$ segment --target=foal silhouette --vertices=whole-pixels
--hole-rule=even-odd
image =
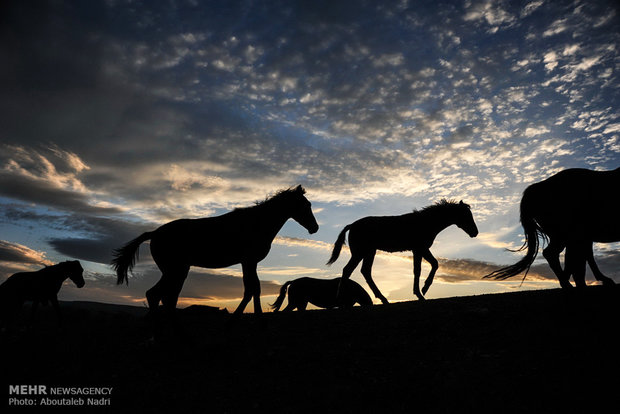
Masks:
[[[162,273],[162,278],[145,294],[151,311],[157,310],[160,300],[166,309],[174,309],[184,282],[191,266],[210,268],[220,268],[242,263],[244,290],[243,298],[234,313],[242,313],[249,302],[253,297],[255,314],[262,312],[260,301],[260,284],[257,273],[257,264],[266,257],[270,250],[272,241],[287,220],[292,218],[308,230],[310,234],[316,233],[319,227],[312,213],[311,204],[304,195],[305,191],[300,185],[293,189],[282,190],[272,197],[252,207],[239,208],[220,216],[197,219],[180,219],[168,223],[151,232],[146,232],[115,251],[112,265],[117,274],[117,284],[127,281],[127,274],[133,267],[138,256],[138,248],[142,242],[149,240],[152,257]]]
[[[524,191],[520,207],[520,218],[525,234],[525,241],[519,251],[527,249],[526,255],[515,264],[498,270],[484,277],[492,277],[503,280],[525,271],[524,280],[537,254],[539,246],[539,237],[549,242],[543,251],[543,255],[556,275],[563,289],[572,287],[570,280],[571,274],[578,287],[585,287],[585,263],[588,262],[596,278],[606,284],[614,284],[612,280],[601,273],[594,260],[592,249],[592,242],[611,242],[620,241],[620,217],[617,200],[613,196],[620,187],[620,168],[610,171],[595,171],[584,169],[566,169],[540,182],[532,184]],[[561,267],[559,255],[566,247],[565,270]]]
[[[83,269],[79,261],[66,261],[32,272],[23,272],[15,273],[0,285],[0,303],[3,318],[8,322],[14,319],[25,301],[29,300],[33,301],[30,319],[32,323],[39,304],[51,302],[55,310],[58,322],[60,323],[61,317],[57,295],[65,279],[70,278],[79,289],[85,285],[83,277]]]
[[[381,293],[372,279],[371,270],[375,255],[377,250],[392,252],[411,250],[414,257],[414,285],[413,292],[420,300],[424,300],[424,295],[430,287],[438,267],[438,263],[429,250],[432,245],[437,234],[453,224],[465,231],[470,237],[477,237],[478,230],[473,218],[470,206],[462,202],[457,203],[443,199],[438,203],[414,212],[398,216],[371,216],[362,218],[344,228],[336,240],[331,257],[326,264],[331,265],[336,261],[345,242],[346,231],[349,231],[349,245],[352,257],[343,269],[342,280],[348,279],[359,263],[363,260],[361,272],[375,296],[385,304],[389,303]],[[431,265],[431,270],[421,291],[419,285],[422,257]]]
[[[288,288],[288,305],[282,310],[285,312],[291,311],[296,308],[300,311],[304,311],[309,303],[321,308],[352,307],[357,303],[363,306],[372,306],[372,300],[365,290],[358,284],[352,280],[348,279],[343,281],[343,287],[340,286],[341,278],[327,279],[320,279],[307,277],[303,277],[291,281],[287,281],[281,288],[279,296],[271,306],[276,313],[279,310],[287,294]],[[339,287],[340,287],[340,296],[338,295]]]

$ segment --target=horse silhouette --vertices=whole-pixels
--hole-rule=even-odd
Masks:
[[[345,240],[346,232],[349,231],[349,246],[352,257],[343,269],[342,279],[347,280],[359,263],[363,260],[361,272],[374,294],[384,304],[388,304],[387,300],[378,289],[372,278],[371,271],[376,251],[380,250],[389,252],[412,251],[414,258],[414,285],[413,292],[420,300],[424,300],[424,295],[431,285],[435,274],[438,268],[438,263],[429,250],[432,245],[437,234],[452,225],[456,225],[463,230],[471,237],[475,237],[479,233],[471,212],[470,206],[462,202],[448,201],[444,199],[434,205],[428,206],[419,211],[397,216],[371,216],[362,218],[346,226],[339,235],[335,243],[331,257],[326,264],[331,265],[337,260]],[[432,266],[421,292],[419,285],[422,257]]]
[[[585,287],[585,263],[589,264],[596,278],[606,284],[613,284],[612,280],[602,274],[595,263],[592,251],[592,242],[611,242],[620,241],[620,217],[617,201],[613,195],[620,189],[620,168],[610,171],[596,171],[584,169],[566,169],[540,182],[532,184],[524,191],[520,206],[520,219],[525,235],[525,242],[518,251],[527,250],[526,255],[514,265],[508,266],[484,276],[504,280],[525,271],[524,280],[538,253],[539,238],[549,243],[543,250],[543,255],[564,289],[572,287],[570,280],[571,274],[577,287]],[[562,269],[559,256],[566,247],[565,269]]]
[[[249,302],[253,297],[255,314],[262,312],[260,301],[260,284],[257,273],[257,264],[266,257],[270,250],[272,241],[286,221],[291,218],[299,223],[313,235],[319,227],[312,213],[311,204],[304,195],[305,191],[301,186],[281,191],[272,197],[254,206],[236,209],[220,216],[196,219],[180,219],[165,224],[153,231],[144,233],[115,251],[112,265],[117,274],[117,284],[121,284],[128,279],[127,274],[133,267],[138,257],[139,247],[142,242],[150,239],[150,248],[153,259],[162,273],[161,279],[145,294],[151,311],[157,310],[160,300],[166,309],[174,309],[184,282],[191,266],[210,268],[221,268],[240,263],[242,267],[244,290],[243,297],[235,312],[242,313]]]
[[[300,311],[304,311],[309,303],[321,308],[352,307],[357,303],[363,306],[371,306],[372,302],[371,298],[361,286],[352,280],[345,280],[342,287],[340,287],[341,278],[327,279],[320,279],[307,277],[303,277],[291,281],[287,281],[282,287],[279,295],[275,302],[271,305],[275,313],[279,310],[287,294],[288,288],[288,305],[282,310],[285,312],[291,311],[296,308]],[[339,286],[341,290],[339,298],[338,296]]]
[[[615,283],[612,279],[604,275],[600,270],[594,259],[593,252],[593,242],[587,242],[579,243],[575,242],[569,242],[566,247],[565,258],[564,279],[570,285],[569,279],[572,275],[577,286],[582,287],[586,285],[585,280],[585,265],[588,263],[596,280],[601,281],[603,285],[614,285]]]
[[[55,310],[58,322],[62,320],[57,295],[65,280],[69,277],[78,288],[82,288],[85,284],[83,277],[83,269],[79,261],[66,261],[32,272],[23,272],[15,273],[0,285],[0,301],[3,317],[7,322],[14,320],[23,303],[28,300],[32,301],[32,307],[30,320],[33,321],[39,304],[51,302]]]

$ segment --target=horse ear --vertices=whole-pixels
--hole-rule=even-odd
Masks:
[[[298,185],[295,189],[296,192],[303,194],[305,193],[305,191],[301,185]]]
[[[464,202],[462,200],[458,203],[461,205],[464,205]]]

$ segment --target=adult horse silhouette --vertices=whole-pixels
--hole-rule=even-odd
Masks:
[[[375,255],[377,250],[390,252],[405,251],[412,251],[414,258],[414,285],[413,292],[420,300],[424,300],[424,295],[430,287],[438,267],[438,263],[429,250],[432,245],[437,234],[451,225],[456,225],[463,230],[471,237],[475,237],[479,233],[471,212],[470,206],[462,202],[448,201],[444,199],[434,205],[428,206],[419,211],[397,216],[371,216],[360,219],[344,228],[336,240],[331,257],[326,264],[331,265],[336,261],[345,242],[346,231],[349,231],[349,246],[352,257],[343,269],[342,279],[347,280],[359,263],[363,260],[361,272],[374,294],[384,304],[388,303],[387,299],[381,293],[372,279],[371,270]],[[419,285],[422,257],[431,265],[431,270],[421,291]]]
[[[327,279],[320,279],[307,277],[303,277],[291,281],[287,281],[282,287],[279,295],[275,302],[271,305],[275,313],[279,310],[287,294],[288,288],[288,305],[282,310],[285,312],[291,311],[296,308],[300,311],[304,311],[309,303],[321,308],[352,307],[357,303],[363,306],[372,306],[372,300],[365,290],[358,284],[352,280],[345,280],[341,288],[340,285],[341,278]],[[340,298],[337,294],[340,286]]]
[[[594,260],[592,249],[592,242],[611,242],[620,241],[620,217],[617,200],[614,195],[620,187],[620,168],[610,171],[595,171],[584,169],[566,169],[540,182],[532,184],[524,191],[520,206],[520,218],[525,234],[525,242],[518,251],[527,249],[526,256],[513,265],[500,269],[485,276],[503,280],[525,271],[525,277],[538,252],[540,238],[549,243],[543,250],[543,254],[563,288],[571,288],[570,275],[578,287],[585,287],[585,263],[588,262],[596,278],[606,284],[614,284],[612,280],[601,273]],[[561,267],[559,255],[566,247],[565,270]]]
[[[242,313],[249,302],[253,297],[255,314],[262,312],[260,301],[260,284],[257,273],[257,264],[266,257],[270,250],[272,241],[287,220],[292,218],[308,230],[310,234],[316,233],[319,227],[312,213],[311,204],[304,195],[305,191],[301,186],[281,191],[272,197],[251,207],[239,208],[220,216],[196,219],[180,219],[165,224],[153,231],[144,233],[115,251],[112,265],[117,274],[117,285],[127,281],[127,274],[133,267],[138,256],[138,248],[142,242],[149,240],[152,257],[162,273],[161,279],[145,293],[151,311],[157,310],[160,300],[166,309],[174,309],[184,282],[191,266],[210,268],[220,268],[242,263],[244,290],[243,298],[234,313]]]
[[[26,300],[33,301],[30,320],[33,321],[39,304],[51,302],[55,310],[58,322],[60,323],[61,317],[57,295],[65,279],[70,278],[79,289],[85,285],[83,277],[83,269],[79,261],[67,261],[32,272],[23,272],[15,273],[0,285],[0,301],[3,317],[7,322],[14,318]]]

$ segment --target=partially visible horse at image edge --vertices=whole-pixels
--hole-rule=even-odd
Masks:
[[[3,319],[7,322],[14,319],[25,301],[32,301],[32,307],[30,321],[31,323],[40,303],[46,304],[49,300],[54,308],[59,324],[61,320],[60,309],[57,296],[65,280],[69,277],[79,289],[86,285],[83,276],[83,268],[78,260],[61,262],[55,265],[47,266],[37,271],[15,273],[0,285],[0,307]]]
[[[589,264],[596,279],[607,285],[614,284],[613,280],[603,275],[595,263],[592,248],[593,242],[607,243],[620,241],[620,216],[616,194],[620,188],[620,168],[609,171],[596,171],[584,169],[570,169],[564,170],[542,181],[531,185],[524,190],[520,205],[520,220],[524,230],[525,240],[519,251],[526,250],[526,255],[516,263],[493,272],[483,277],[504,280],[525,271],[524,280],[538,253],[539,239],[549,242],[543,250],[543,255],[564,289],[572,287],[569,279],[572,276],[577,287],[585,287],[585,264]],[[563,269],[560,262],[560,254],[566,248],[565,265]]]
[[[458,202],[444,200],[426,207],[421,210],[398,216],[369,216],[358,220],[344,227],[336,241],[330,258],[327,264],[331,265],[336,261],[345,242],[346,233],[349,232],[349,247],[352,256],[343,269],[342,280],[348,279],[359,263],[363,261],[361,272],[375,296],[384,304],[389,303],[372,280],[371,271],[376,251],[380,250],[389,252],[412,251],[414,258],[414,284],[413,291],[418,299],[423,300],[425,294],[430,287],[438,267],[438,263],[429,250],[438,234],[446,228],[455,224],[473,238],[478,235],[478,230],[473,218],[470,207],[462,201]],[[431,265],[431,270],[421,291],[419,285],[422,257]]]
[[[150,248],[153,259],[162,273],[161,279],[145,294],[151,311],[157,310],[160,300],[167,309],[175,309],[184,282],[191,266],[210,268],[221,268],[241,263],[244,288],[243,298],[234,313],[242,313],[249,301],[254,300],[254,313],[261,313],[260,296],[260,283],[257,272],[257,264],[266,257],[271,248],[271,243],[287,220],[291,218],[303,226],[311,234],[315,233],[319,227],[312,212],[311,204],[304,195],[305,191],[300,185],[298,187],[280,191],[272,197],[251,207],[239,208],[220,216],[194,219],[182,219],[173,221],[163,225],[151,232],[146,232],[115,251],[112,266],[117,274],[117,283],[121,284],[127,281],[128,273],[133,267],[137,258],[140,244],[150,239]]]

